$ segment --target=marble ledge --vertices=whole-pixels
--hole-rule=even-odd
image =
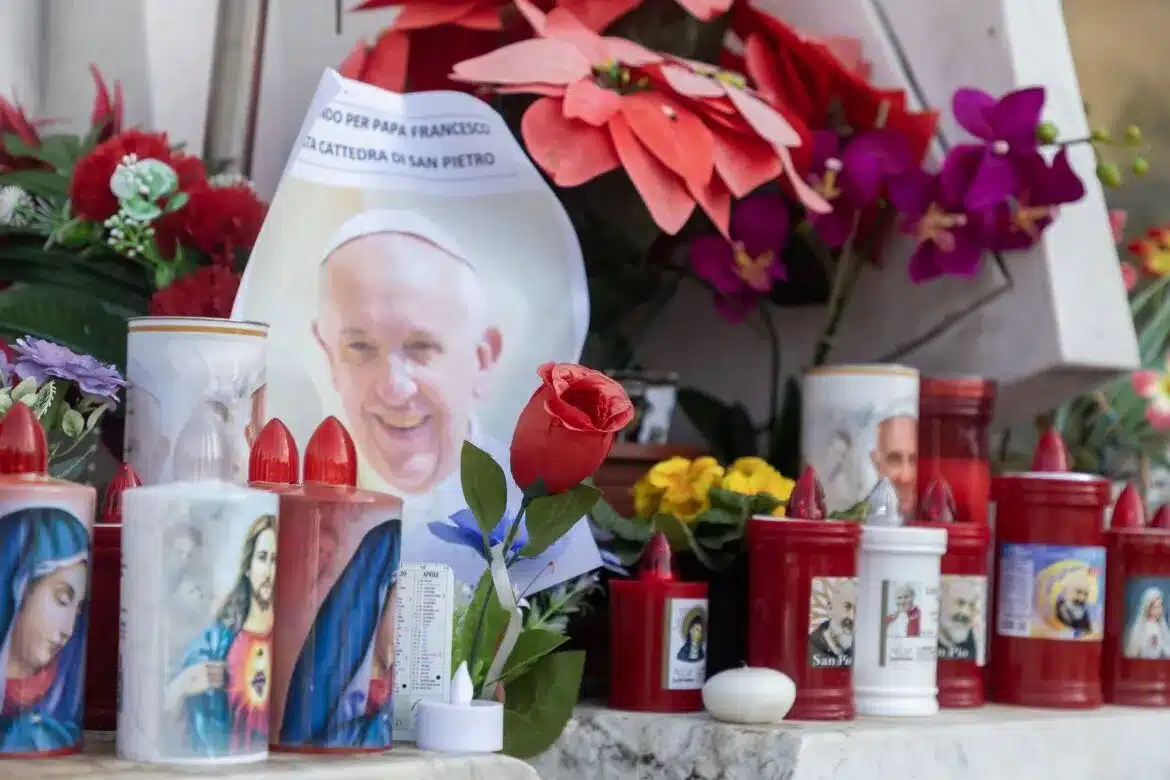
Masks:
[[[27,780],[181,780],[194,777],[213,778],[217,780],[384,780],[540,780],[534,769],[519,760],[499,755],[483,755],[460,757],[424,753],[413,748],[397,747],[392,752],[357,756],[315,756],[274,754],[265,762],[214,767],[203,766],[173,767],[139,764],[119,760],[113,754],[112,734],[88,733],[84,754],[56,759],[0,761],[0,777]]]
[[[717,723],[704,714],[670,715],[620,712],[582,705],[557,745],[531,762],[543,780],[901,780],[1145,780],[1170,777],[1170,710],[1145,710],[1111,707],[1084,713],[991,706],[975,710],[949,711],[928,719],[863,718],[845,723],[788,722],[771,727],[744,727]]]

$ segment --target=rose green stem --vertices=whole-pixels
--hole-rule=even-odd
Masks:
[[[494,582],[492,582],[486,595],[483,606],[477,620],[477,626],[467,662],[469,670],[474,670],[478,654],[479,648],[483,639],[483,632],[485,627],[486,617],[488,611],[487,606],[491,598],[495,595]]]

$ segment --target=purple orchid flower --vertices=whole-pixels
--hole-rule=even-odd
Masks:
[[[696,275],[710,284],[717,293],[716,306],[725,319],[731,322],[739,322],[757,305],[760,298],[770,292],[775,282],[787,279],[787,271],[781,256],[789,232],[789,215],[786,200],[779,193],[758,193],[742,199],[733,208],[729,227],[730,241],[718,234],[699,236],[690,245],[690,263]]]
[[[832,204],[832,211],[826,214],[810,214],[809,219],[823,241],[831,248],[840,248],[846,244],[854,230],[859,212],[876,201],[889,177],[906,172],[911,166],[910,152],[902,136],[886,130],[871,130],[859,134],[845,142],[833,131],[814,132],[814,146],[810,180],[816,190]]]
[[[1019,185],[1019,165],[1038,156],[1036,133],[1045,103],[1046,93],[1042,86],[1011,91],[998,100],[979,89],[962,88],[955,91],[952,100],[952,110],[957,123],[966,131],[984,143],[980,164],[965,198],[965,204],[969,209],[978,210],[996,206],[1015,192]]]
[[[892,179],[888,186],[890,199],[902,216],[901,231],[916,238],[918,244],[909,261],[909,274],[912,282],[919,283],[943,276],[972,277],[978,272],[985,244],[985,214],[967,209],[964,203],[981,161],[983,150],[979,146],[967,145],[953,148],[937,174],[916,170]]]
[[[1014,204],[1001,204],[994,210],[989,247],[998,251],[1015,251],[1027,249],[1034,245],[1056,216],[1059,206],[1079,201],[1085,194],[1084,183],[1071,167],[1066,149],[1060,149],[1050,166],[1040,156],[1021,163],[1017,171],[1020,178],[1020,188]]]
[[[48,379],[58,379],[76,383],[84,395],[103,401],[110,407],[117,405],[117,392],[127,384],[114,366],[104,364],[89,355],[79,355],[65,347],[50,341],[27,336],[18,339],[12,348],[15,354],[14,373],[21,380],[31,377],[40,385]]]
[[[449,516],[454,525],[438,522],[427,523],[431,534],[446,542],[472,548],[487,560],[485,553],[485,541],[473,513],[468,509],[463,509]],[[486,540],[486,547],[490,548],[504,542],[514,518],[506,512]],[[527,544],[528,535],[522,522],[516,536],[506,554],[508,558],[517,554]]]

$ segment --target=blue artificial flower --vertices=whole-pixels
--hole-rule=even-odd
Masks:
[[[463,509],[449,516],[454,525],[437,522],[428,523],[428,527],[433,535],[444,541],[454,544],[470,547],[485,557],[485,546],[482,533],[472,512],[468,509]],[[486,546],[490,548],[503,543],[514,518],[506,512],[488,537]],[[516,536],[507,554],[514,555],[527,544],[528,535],[522,522]]]

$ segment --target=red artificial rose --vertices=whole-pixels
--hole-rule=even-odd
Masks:
[[[221,266],[199,266],[193,271],[177,279],[165,288],[154,293],[150,301],[150,315],[155,316],[168,316],[229,318],[242,276]]]
[[[542,478],[549,493],[564,492],[592,475],[609,454],[615,435],[633,419],[635,412],[632,402],[620,384],[602,373],[574,364],[549,362],[537,369],[543,383],[533,395],[519,417],[511,445],[511,471],[518,486],[526,489]]]

